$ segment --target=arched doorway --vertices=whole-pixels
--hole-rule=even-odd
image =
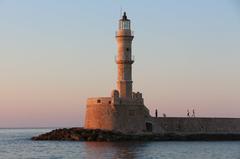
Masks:
[[[153,128],[152,123],[148,122],[146,122],[146,131],[148,132],[152,132]]]

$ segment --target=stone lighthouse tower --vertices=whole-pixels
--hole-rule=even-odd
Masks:
[[[117,64],[118,68],[117,90],[113,90],[110,97],[95,97],[87,99],[87,105],[85,121],[85,128],[90,129],[98,129],[119,131],[125,133],[144,133],[150,131],[149,126],[152,122],[152,118],[149,114],[148,108],[144,105],[144,101],[140,92],[133,92],[132,87],[132,65],[134,61],[132,54],[132,41],[134,37],[131,28],[131,23],[127,16],[125,12],[119,21],[119,25],[118,29],[116,33],[117,47],[117,55],[115,60]]]
[[[134,61],[133,59],[132,52],[132,41],[134,37],[132,32],[131,29],[131,23],[129,19],[127,19],[127,16],[125,11],[121,19],[119,21],[119,27],[117,32],[116,33],[116,37],[118,49],[118,53],[116,58],[116,62],[118,66],[118,74],[117,89],[119,92],[120,98],[127,99],[132,99],[132,65]]]

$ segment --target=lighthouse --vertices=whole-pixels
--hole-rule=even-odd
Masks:
[[[125,133],[145,133],[153,130],[152,125],[152,119],[149,113],[148,108],[144,105],[144,101],[142,97],[142,93],[138,92],[133,92],[132,85],[132,64],[134,63],[134,59],[132,55],[132,42],[134,37],[131,28],[131,22],[128,18],[125,11],[118,23],[118,28],[115,36],[117,43],[117,55],[115,59],[117,66],[117,89],[112,90],[111,96],[107,97],[92,97],[87,99],[87,104],[85,122],[85,128],[90,129],[97,129],[119,131]]]
[[[133,37],[134,39],[133,33],[131,30],[131,22],[127,17],[126,13],[125,11],[122,17],[119,21],[119,27],[117,33],[116,31],[117,48],[117,52],[116,61],[118,68],[117,88],[118,91],[121,99],[132,99],[132,65],[134,61],[132,54],[132,43]]]

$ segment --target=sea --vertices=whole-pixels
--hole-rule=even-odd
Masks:
[[[176,142],[172,141],[168,142],[87,142],[65,141],[32,141],[31,137],[50,131],[54,129],[0,129],[0,159],[240,159],[240,141],[210,142],[195,142],[191,141],[187,142]]]

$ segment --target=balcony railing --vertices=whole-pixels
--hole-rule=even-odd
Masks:
[[[115,61],[117,64],[128,63],[132,64],[135,60],[135,56],[133,55],[132,54],[131,58],[127,57],[124,56],[119,58],[118,56],[115,56]]]

